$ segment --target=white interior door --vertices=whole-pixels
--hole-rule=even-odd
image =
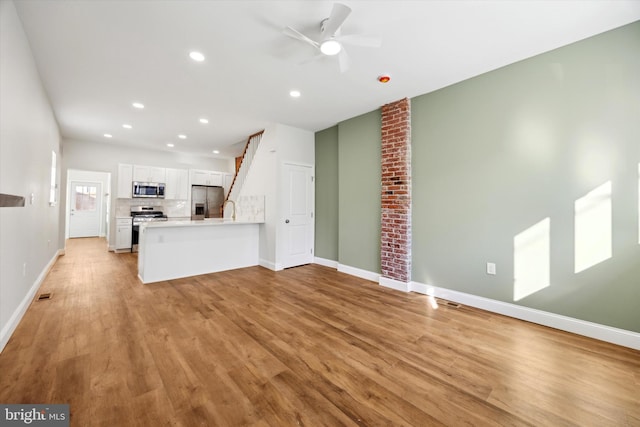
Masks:
[[[314,206],[314,193],[313,170],[311,166],[284,164],[283,171],[284,175],[283,180],[283,234],[282,267],[286,268],[306,264],[313,262],[314,228],[313,210]]]
[[[100,231],[100,227],[102,192],[102,187],[101,183],[91,182],[80,182],[72,181],[70,191],[71,198],[70,202],[69,235],[70,238],[99,236]]]

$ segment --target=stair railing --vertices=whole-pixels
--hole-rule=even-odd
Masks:
[[[264,131],[264,130],[249,136],[244,150],[242,155],[242,159],[239,167],[235,175],[228,193],[226,200],[237,200],[237,197],[241,189],[248,174],[251,165]]]

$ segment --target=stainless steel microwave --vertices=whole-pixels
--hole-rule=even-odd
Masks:
[[[132,185],[132,198],[165,198],[165,183],[139,182],[134,181]]]

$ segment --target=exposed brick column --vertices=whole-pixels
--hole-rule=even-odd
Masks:
[[[410,101],[406,98],[382,107],[381,140],[381,176],[382,180],[381,209],[381,274],[380,284],[399,289],[408,290],[408,285],[411,280],[411,126]]]

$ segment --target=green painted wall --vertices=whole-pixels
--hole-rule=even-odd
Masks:
[[[550,220],[549,246],[550,281],[548,286],[515,302],[522,305],[614,327],[640,332],[640,246],[638,242],[638,170],[640,157],[640,23],[635,23],[554,51],[520,62],[412,100],[413,236],[413,280],[503,301],[514,302],[514,237],[545,218]],[[578,273],[574,273],[575,201],[606,182],[611,182],[613,214],[612,227],[612,257]],[[486,262],[497,263],[497,276],[486,275]]]
[[[334,261],[338,261],[338,185],[339,181],[338,166],[338,125],[315,133],[315,180],[316,184],[315,199],[315,256]]]
[[[380,164],[381,152],[381,139],[380,130],[381,116],[380,109],[340,123],[338,127],[339,183],[338,197],[339,203],[339,228],[339,263],[372,272],[380,273],[380,202],[381,180]]]
[[[640,246],[639,241],[640,85],[640,23],[635,23],[412,99],[412,171],[413,175],[412,280],[640,333]],[[380,181],[380,111],[376,111],[338,124],[337,141],[333,127],[318,139],[326,138],[338,146],[338,259],[341,264],[379,273]],[[574,272],[575,201],[606,182],[611,182],[612,228],[612,257],[578,273]],[[550,268],[550,285],[514,302],[514,238],[546,218],[550,223],[548,263]],[[335,233],[335,221],[317,222],[316,236]],[[317,158],[316,170],[329,167],[333,155]],[[497,274],[491,277],[485,273],[487,261],[497,264]],[[331,250],[317,245],[316,250],[325,251],[330,256]],[[315,192],[324,191],[319,181]]]

